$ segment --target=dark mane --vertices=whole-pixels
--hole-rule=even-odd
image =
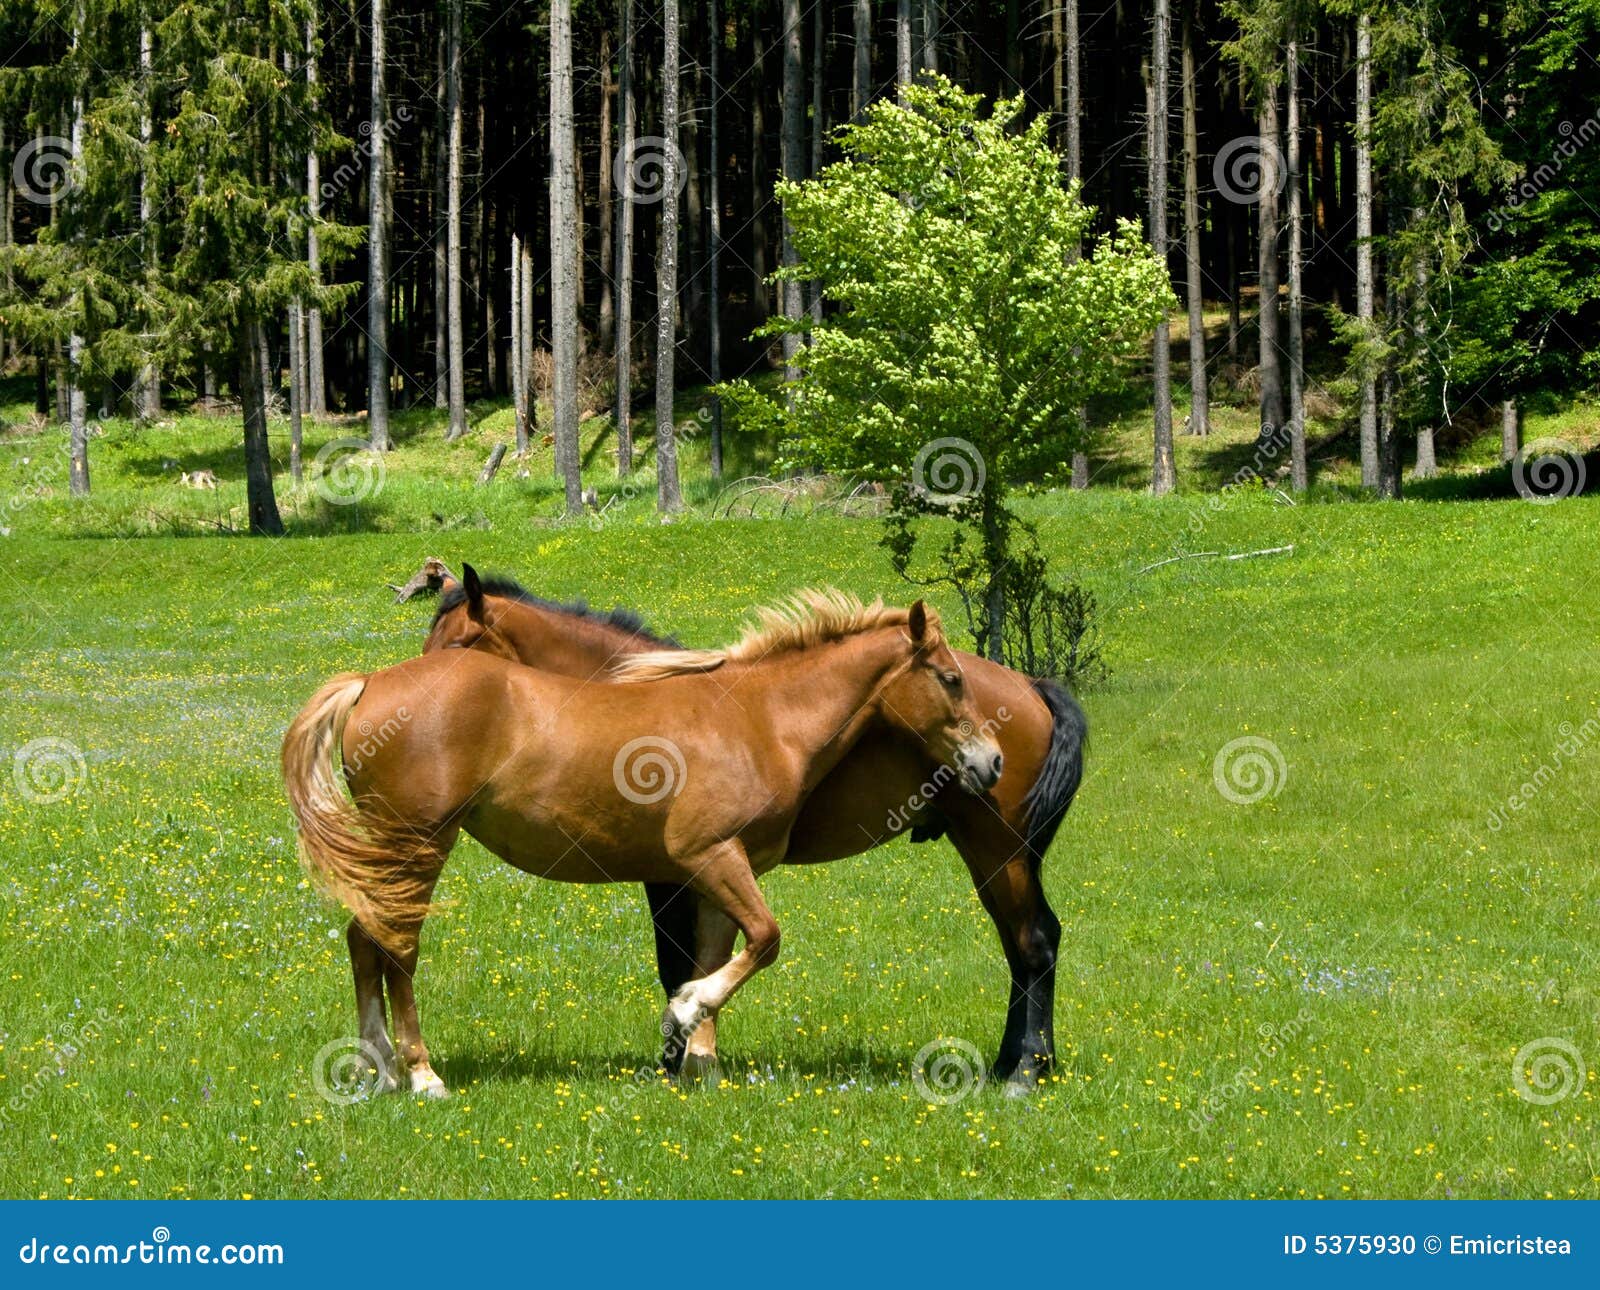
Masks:
[[[650,643],[668,648],[681,648],[673,637],[657,635],[646,627],[641,617],[634,611],[618,606],[606,612],[592,608],[583,599],[567,602],[552,601],[531,593],[514,578],[504,575],[487,575],[480,579],[484,594],[516,600],[546,610],[616,629]],[[444,615],[466,603],[465,589],[459,581],[451,581],[441,594],[433,621],[435,625]]]

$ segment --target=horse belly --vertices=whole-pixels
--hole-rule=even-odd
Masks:
[[[892,737],[873,735],[864,739],[808,796],[793,827],[784,864],[806,864],[827,862],[863,853],[906,831],[919,803],[925,803],[937,789],[933,768]]]

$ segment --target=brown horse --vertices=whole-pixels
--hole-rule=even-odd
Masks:
[[[1060,925],[1046,901],[1039,876],[1043,857],[1080,784],[1086,727],[1081,709],[1065,690],[1049,681],[1031,680],[978,656],[957,652],[973,702],[1003,751],[1007,773],[992,793],[980,799],[958,791],[928,753],[891,738],[868,734],[829,774],[800,809],[784,863],[815,863],[861,854],[910,828],[914,841],[950,834],[968,867],[982,902],[997,927],[1012,979],[1007,1016],[995,1069],[997,1077],[1032,1086],[1054,1060],[1053,998]],[[446,582],[424,651],[473,647],[580,678],[602,678],[639,653],[660,649],[663,643],[629,610],[601,611],[539,599],[508,578],[481,580],[469,565],[461,582]],[[661,984],[670,998],[696,973],[696,964],[716,948],[696,945],[697,912],[694,894],[663,884],[648,884]],[[695,1037],[692,1054],[714,1053],[715,1039],[708,1022]]]
[[[715,1015],[745,980],[776,957],[780,932],[754,880],[784,857],[801,803],[865,735],[881,731],[925,745],[971,795],[983,795],[1001,779],[1002,754],[981,724],[936,617],[919,601],[906,611],[866,605],[836,593],[811,592],[762,615],[761,626],[726,651],[657,651],[633,658],[605,685],[532,669],[482,651],[428,654],[370,675],[342,675],[325,684],[298,715],[284,739],[283,772],[307,868],[354,915],[348,931],[362,1039],[392,1082],[394,1050],[384,1029],[383,978],[387,978],[396,1039],[415,1093],[445,1095],[420,1034],[413,988],[420,932],[436,881],[461,829],[514,866],[539,876],[570,882],[644,881],[691,887],[700,900],[702,940],[722,948],[668,999],[662,1030],[675,1048]],[[746,938],[740,954],[729,957],[736,931]],[[333,758],[340,751],[348,800]]]

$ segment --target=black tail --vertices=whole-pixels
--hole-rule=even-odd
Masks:
[[[1067,689],[1052,681],[1040,678],[1032,681],[1033,687],[1050,710],[1053,726],[1047,758],[1035,782],[1024,800],[1028,848],[1034,865],[1040,864],[1081,783],[1088,724],[1081,707]]]

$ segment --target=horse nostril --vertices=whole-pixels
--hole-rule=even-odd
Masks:
[[[1001,775],[1003,766],[1003,755],[997,751],[992,758],[990,765],[992,775],[995,780],[999,779]]]

